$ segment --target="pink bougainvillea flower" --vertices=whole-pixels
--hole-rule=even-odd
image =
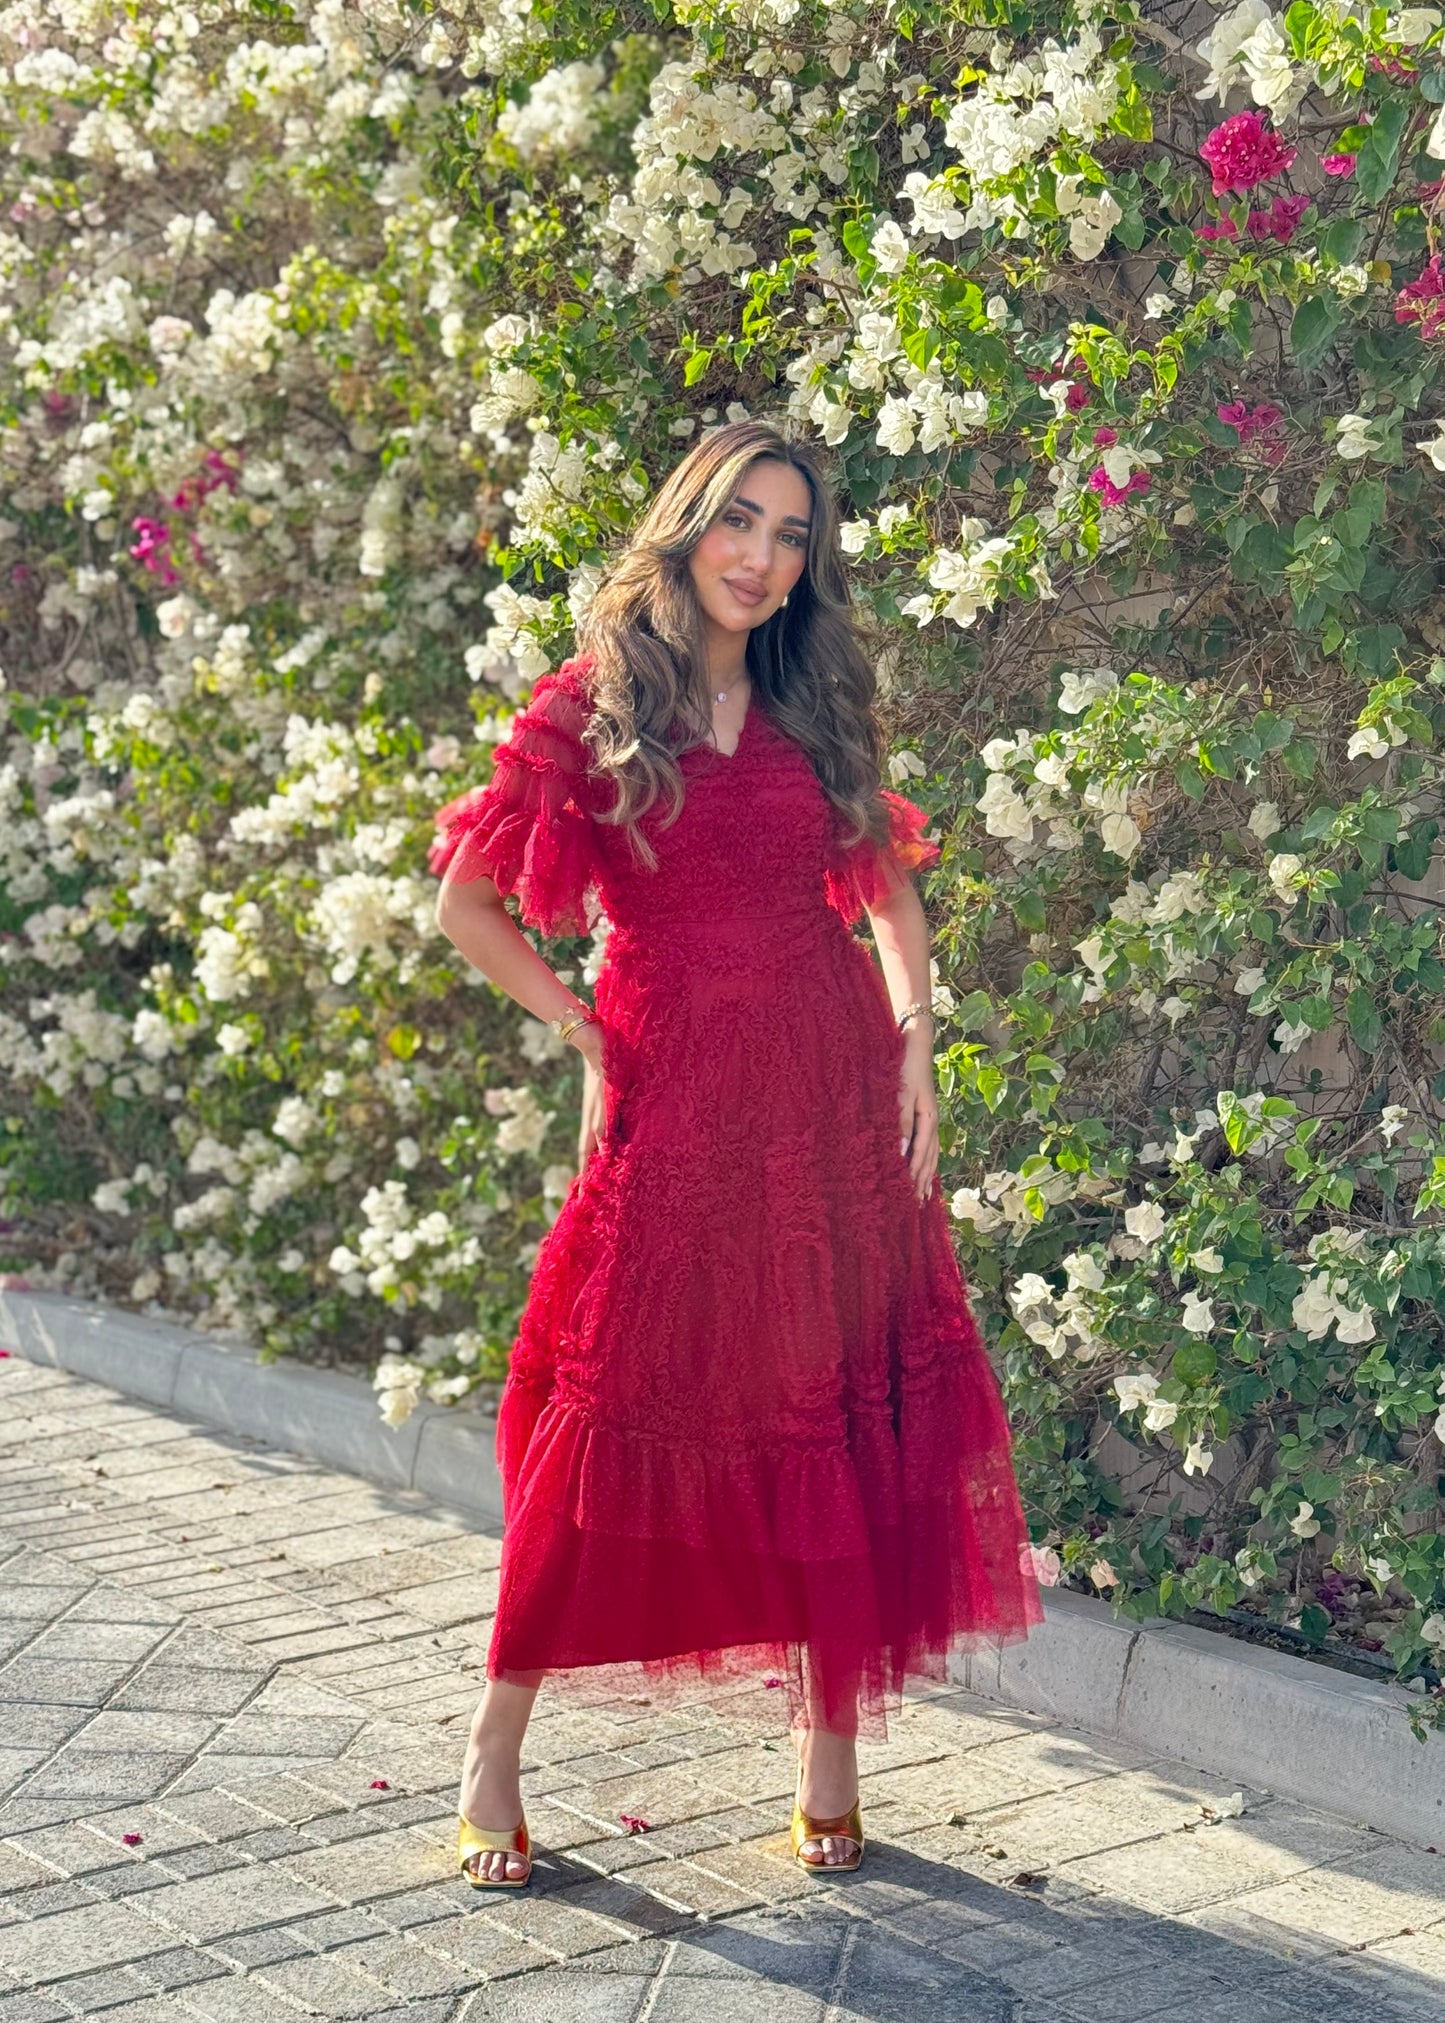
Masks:
[[[775,1676],[767,1676],[762,1680],[762,1684],[765,1689],[782,1689],[785,1683],[782,1678]]]
[[[1256,238],[1272,238],[1283,244],[1288,244],[1296,232],[1300,219],[1312,200],[1305,194],[1275,197],[1268,211],[1260,209],[1251,210],[1248,221],[1249,233]]]
[[[1106,448],[1114,446],[1118,440],[1117,432],[1108,427],[1099,427],[1095,432],[1092,440],[1095,446]]]
[[[1052,1586],[1057,1584],[1062,1571],[1062,1564],[1058,1553],[1050,1547],[1026,1543],[1019,1549],[1019,1562],[1021,1571],[1032,1574],[1042,1586]]]
[[[123,1844],[129,1847],[133,1847],[142,1844],[143,1836],[138,1832],[133,1831],[124,1833],[121,1837]]]
[[[1091,473],[1088,480],[1089,488],[1099,494],[1106,506],[1115,507],[1123,505],[1132,494],[1146,492],[1150,487],[1151,480],[1147,471],[1137,470],[1130,475],[1126,485],[1120,487],[1111,479],[1104,465],[1100,464]]]
[[[1436,252],[1416,278],[1403,286],[1396,297],[1395,318],[1397,323],[1418,322],[1422,339],[1434,338],[1445,325],[1445,278],[1441,271],[1442,254]]]
[[[1357,155],[1352,152],[1334,152],[1321,158],[1321,168],[1327,175],[1338,178],[1348,178],[1355,173]]]
[[[1216,222],[1198,227],[1197,235],[1200,239],[1210,242],[1229,242],[1238,238],[1238,228],[1232,219],[1222,217]]]
[[[1238,431],[1241,447],[1254,446],[1261,457],[1271,465],[1280,462],[1288,451],[1280,431],[1283,415],[1281,410],[1272,403],[1260,403],[1251,409],[1242,401],[1219,405],[1216,411],[1219,420]]]
[[[1071,412],[1077,412],[1089,404],[1091,397],[1091,388],[1086,384],[1076,382],[1070,387],[1065,399],[1066,408]]]
[[[200,473],[184,481],[167,503],[176,511],[187,512],[195,510],[211,492],[221,488],[234,492],[240,478],[240,471],[232,466],[220,452],[212,450],[206,454]]]
[[[166,523],[142,515],[132,521],[132,529],[138,537],[129,550],[131,557],[150,573],[157,576],[167,587],[180,581],[169,552],[170,530]]]
[[[385,1779],[376,1779],[371,1782],[369,1789],[377,1790],[381,1790],[385,1791],[390,1789],[389,1781]]]
[[[1243,192],[1286,172],[1295,160],[1297,150],[1283,141],[1256,111],[1244,111],[1227,118],[1214,129],[1199,149],[1200,156],[1211,169],[1215,196],[1232,191]]]
[[[644,1833],[651,1830],[650,1822],[639,1816],[619,1814],[619,1819],[629,1834]]]

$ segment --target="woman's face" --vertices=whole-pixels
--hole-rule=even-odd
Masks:
[[[741,635],[755,629],[773,614],[802,576],[806,563],[812,494],[800,471],[770,458],[760,458],[746,468],[733,496],[703,536],[689,558],[689,570],[705,619],[722,631]]]

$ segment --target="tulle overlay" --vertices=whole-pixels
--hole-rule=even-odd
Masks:
[[[544,679],[498,758],[499,785],[451,805],[433,861],[519,893],[523,917],[550,931],[584,920],[599,895],[611,926],[597,987],[608,1110],[601,1140],[542,1242],[501,1408],[498,1442],[508,1525],[489,1671],[656,1698],[729,1676],[762,1676],[785,1691],[792,1720],[846,1727],[856,1698],[863,1732],[881,1733],[908,1676],[941,1678],[950,1650],[1019,1640],[1041,1618],[999,1391],[970,1313],[937,1184],[920,1206],[899,1150],[899,1072],[903,1049],[877,965],[846,924],[936,853],[920,810],[891,794],[892,849],[840,848],[835,817],[803,754],[752,704],[735,754],[687,753],[685,810],[672,829],[652,831],[659,870],[634,867],[620,832],[592,822],[582,734],[586,662]]]

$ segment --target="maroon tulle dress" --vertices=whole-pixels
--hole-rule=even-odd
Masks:
[[[507,1526],[488,1671],[494,1678],[546,1674],[645,1691],[741,1673],[786,1688],[792,1720],[845,1728],[856,1696],[863,1733],[882,1733],[907,1675],[943,1678],[948,1651],[1019,1640],[1042,1618],[999,1390],[968,1306],[937,1182],[920,1205],[900,1151],[899,1082],[904,1047],[877,964],[849,924],[937,851],[914,804],[888,793],[893,847],[841,846],[842,824],[803,751],[770,720],[755,691],[734,754],[700,746],[682,755],[686,807],[670,829],[644,816],[659,868],[634,864],[625,830],[592,819],[612,791],[588,771],[586,658],[541,678],[497,756],[492,781],[440,810],[431,866],[459,880],[488,874],[544,935],[588,932],[600,902],[609,926],[594,1002],[604,1026],[605,1129],[540,1245],[501,1404],[498,1443]]]

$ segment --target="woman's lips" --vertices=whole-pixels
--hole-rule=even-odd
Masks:
[[[751,606],[755,606],[765,600],[767,592],[759,587],[742,584],[730,579],[723,579],[724,584],[739,602]]]

